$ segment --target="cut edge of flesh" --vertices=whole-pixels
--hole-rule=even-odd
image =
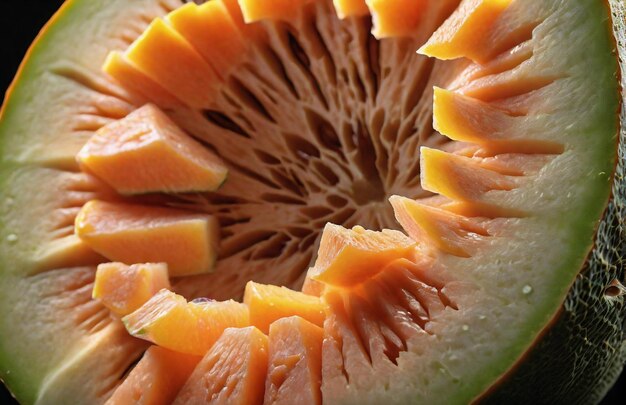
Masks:
[[[476,127],[433,124],[454,142],[421,150],[421,187],[442,197],[395,200],[396,216],[408,234],[419,242],[416,261],[401,258],[352,289],[328,288],[321,295],[329,310],[324,329],[322,397],[328,403],[381,402],[430,401],[445,397],[451,403],[464,403],[482,394],[523,355],[552,320],[593,245],[593,236],[608,200],[615,163],[618,114],[617,62],[611,52],[614,46],[606,23],[608,8],[589,0],[578,3],[550,0],[529,5],[513,2],[479,34],[494,40],[492,49],[476,50],[468,59],[490,60],[482,65],[464,61],[448,62],[458,67],[443,88],[455,95],[435,104],[436,117],[462,117],[469,112],[482,118]],[[49,319],[45,312],[34,317],[34,324],[47,324],[68,313],[68,320],[43,331],[47,334],[81,325],[65,342],[52,338],[32,353],[45,359],[38,370],[28,370],[8,353],[27,353],[29,340],[2,341],[1,356],[11,374],[3,370],[3,378],[25,402],[45,403],[65,395],[54,386],[69,387],[65,380],[114,347],[98,352],[103,340],[84,346],[89,337],[116,332],[121,326],[88,297],[98,258],[84,253],[86,247],[66,232],[79,208],[90,200],[111,198],[111,190],[97,180],[78,172],[73,157],[96,126],[121,118],[145,101],[162,102],[116,85],[97,71],[107,54],[98,50],[92,65],[73,64],[72,58],[53,60],[51,76],[36,69],[53,57],[42,47],[53,40],[61,41],[79,17],[99,10],[101,6],[74,1],[67,4],[31,52],[30,61],[21,69],[21,81],[4,107],[0,132],[5,133],[14,127],[27,137],[41,134],[41,141],[15,146],[2,139],[4,200],[0,252],[4,261],[15,251],[13,263],[3,263],[1,308],[6,312],[0,330],[8,331],[33,302],[21,298],[27,291],[42,309],[50,301],[59,312]],[[90,96],[87,101],[101,110],[80,113],[106,117],[96,124],[74,114],[58,124],[64,135],[56,152],[41,152],[58,133],[32,132],[40,123],[23,123],[15,106],[36,92],[35,83],[63,83],[69,79],[71,87]],[[269,60],[262,50],[288,33],[298,41],[298,29],[310,24],[310,18],[332,10],[330,1],[321,0],[300,5],[302,13],[274,16],[278,22],[263,21],[246,26],[251,33],[268,32],[252,42],[243,63]],[[170,82],[165,90],[183,105],[161,105],[176,120],[193,119],[197,109],[217,111],[230,85],[251,78],[233,73],[231,78],[199,83],[207,89],[226,88],[214,97],[185,99],[190,93]],[[105,8],[116,16],[110,29],[125,25],[122,15],[143,10],[155,18],[173,10],[178,3],[147,0],[129,7],[119,0]],[[106,387],[67,390],[75,395],[93,395],[100,400],[110,394],[130,364],[118,362],[107,371],[96,367],[94,374]],[[188,44],[189,63],[195,74],[216,71]],[[143,73],[156,83],[167,71],[149,64],[135,48],[132,63],[146,63]],[[106,49],[118,49],[121,43],[134,41],[151,18],[143,18],[142,28],[125,27],[126,40],[113,39]],[[406,39],[387,38],[378,43],[384,52],[408,52]],[[28,181],[63,191],[61,201],[53,201],[35,185],[28,193],[20,188]],[[39,229],[25,229],[23,206],[34,207],[28,215],[43,222]],[[116,335],[136,358],[143,344],[126,336]],[[156,24],[159,33],[180,42],[186,40],[168,31],[167,19]],[[257,100],[256,110],[267,121],[280,121]],[[527,59],[518,59],[517,47],[531,48]],[[348,17],[342,24],[362,25],[358,17]],[[27,385],[34,380],[41,391],[30,394]],[[545,145],[563,145],[542,155]],[[423,45],[436,26],[427,34],[419,33]],[[287,90],[300,94],[302,83]],[[151,203],[161,204],[159,197],[147,196]],[[463,6],[451,18],[462,18]],[[220,156],[222,145],[210,145]],[[48,293],[34,288],[48,284]],[[400,328],[408,318],[412,328]],[[7,310],[13,301],[21,303],[12,310]],[[423,219],[411,228],[414,217]],[[185,283],[173,286],[184,292]],[[429,8],[424,15],[437,15]],[[55,267],[45,267],[54,258]]]

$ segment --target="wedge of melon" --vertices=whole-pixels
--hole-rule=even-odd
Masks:
[[[200,361],[201,357],[178,353],[156,346],[151,346],[145,353],[139,362],[131,371],[128,376],[120,386],[116,388],[113,394],[105,404],[109,405],[168,405],[172,402],[195,368]]]
[[[89,201],[76,217],[76,234],[94,250],[111,260],[126,263],[151,262],[164,262],[168,264],[170,275],[175,276],[204,273],[212,270],[216,259],[219,236],[219,227],[214,217],[190,213],[184,211],[158,207],[113,203],[101,201]]]
[[[187,135],[156,106],[148,104],[120,120],[103,127],[90,139],[78,154],[78,162],[87,170],[105,181],[121,194],[138,194],[154,192],[187,192],[214,191],[224,183],[228,172],[221,160]]]
[[[249,282],[245,289],[243,301],[249,308],[250,320],[251,325],[255,326],[265,333],[269,333],[270,325],[282,318],[294,316],[299,316],[316,325],[322,326],[325,318],[324,306],[319,298],[286,288]]]
[[[321,357],[323,336],[323,329],[301,318],[297,317],[285,317],[271,324],[269,335],[269,353],[268,368],[265,386],[264,404],[289,404],[293,403],[312,404],[321,404]]]
[[[107,263],[99,265],[96,274],[92,297],[100,302],[118,316],[124,316],[136,310],[162,289],[170,289],[167,265],[163,263],[157,263],[137,264],[129,266],[119,263]]]
[[[136,311],[124,317],[123,321],[129,333],[134,336],[147,340],[160,346],[177,352],[203,356],[217,340],[225,329],[231,327],[244,327],[249,325],[248,309],[245,305],[232,301],[221,302],[208,300],[196,302],[187,302],[183,297],[164,289],[154,296]]]
[[[170,267],[172,292],[159,293],[127,318],[131,331],[167,349],[207,356],[205,366],[188,380],[178,401],[262,401],[265,397],[270,346],[261,331],[249,328],[248,307],[240,302],[248,282],[303,291],[324,305],[320,398],[325,404],[492,403],[598,403],[623,368],[623,303],[624,185],[621,75],[625,6],[618,0],[578,0],[304,1],[216,0],[188,5],[181,0],[68,0],[29,52],[3,107],[0,124],[0,377],[23,404],[103,404],[127,381],[140,381],[140,372],[130,371],[149,345],[132,335],[92,294],[98,265],[110,261],[126,263],[165,262]],[[147,104],[156,106],[195,144],[193,155],[211,153],[229,168],[228,182],[215,191],[130,195],[114,193],[75,159],[97,131],[113,126]],[[281,385],[289,393],[291,377],[315,403],[312,349]],[[306,339],[320,334],[317,326],[284,335],[296,353]],[[177,167],[165,164],[154,169],[168,180]],[[269,295],[256,306],[265,309],[284,299]],[[118,167],[133,176],[135,159]],[[278,377],[267,391],[282,396]],[[270,368],[280,378],[280,367]]]
[[[226,329],[219,339],[198,365],[173,403],[180,405],[195,403],[216,404],[250,405],[263,404],[264,382],[268,359],[268,337],[254,327]]]

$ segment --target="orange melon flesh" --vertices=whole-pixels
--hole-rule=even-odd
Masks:
[[[182,389],[174,402],[175,405],[199,404],[248,405],[263,405],[264,389],[264,383],[267,370],[268,356],[268,341],[267,336],[253,326],[245,328],[228,328],[198,365]]]
[[[370,12],[365,0],[333,0],[334,6],[338,17],[342,19],[353,16],[367,16]]]
[[[215,191],[225,182],[228,171],[221,159],[183,132],[167,115],[154,105],[148,104],[136,110],[123,119],[111,123],[98,130],[87,142],[76,157],[82,168],[92,173],[109,184],[121,194],[138,194],[156,192],[178,193]]]
[[[291,290],[285,287],[248,282],[246,286],[243,301],[249,307],[250,321],[251,325],[255,326],[265,333],[269,332],[270,326],[273,322],[283,318],[297,315],[319,326],[322,326],[325,318],[324,308],[321,300],[317,297]]]
[[[444,60],[466,57],[480,63],[485,62],[484,55],[484,39],[488,37],[489,30],[497,19],[510,4],[512,0],[464,0],[454,14],[438,29],[424,46],[418,51],[422,54]]]
[[[293,20],[302,13],[303,5],[311,0],[273,0],[269,1],[265,0],[238,0],[245,22],[250,23],[266,19],[270,20],[289,21]]]
[[[209,1],[199,6],[194,3],[189,3],[168,14],[166,20],[194,47],[222,78],[226,76],[233,66],[237,66],[245,54],[246,45],[238,27],[231,16],[228,9],[222,1]]]
[[[312,279],[310,275],[313,274],[314,270],[309,269],[305,278],[303,285],[301,289],[303,293],[309,295],[319,297],[321,296],[325,288],[325,284],[319,281]]]
[[[171,108],[183,105],[183,103],[157,83],[130,63],[121,52],[113,51],[107,57],[103,66],[103,71],[116,80],[126,89],[130,91],[134,96],[139,96],[144,103],[150,101],[156,104],[162,108]]]
[[[129,333],[134,336],[151,342],[163,347],[177,352],[203,356],[214,344],[226,328],[233,327],[245,327],[249,325],[248,309],[245,305],[231,300],[225,301],[187,302],[184,297],[163,289],[136,311],[123,318],[124,323]]]
[[[430,246],[442,252],[461,257],[471,257],[470,252],[473,244],[483,239],[489,235],[486,229],[470,219],[446,211],[435,207],[428,206],[414,200],[394,195],[389,199],[394,209],[396,218],[406,232],[414,239]]]
[[[121,317],[135,311],[162,289],[170,289],[167,265],[163,263],[158,263],[137,264],[130,266],[120,263],[105,263],[98,266],[96,274],[92,297],[99,301],[113,313]]]
[[[220,80],[217,74],[192,46],[176,31],[161,19],[155,19],[144,32],[127,50],[125,56],[133,65],[190,107],[195,108],[207,108],[211,106],[220,84]]]
[[[178,353],[156,346],[152,346],[145,353],[139,362],[132,370],[121,385],[116,389],[105,405],[170,405],[195,368],[200,361],[201,357]]]
[[[372,33],[376,38],[403,37],[409,37],[415,34],[425,10],[429,5],[429,0],[366,0],[367,5],[372,15],[374,27]]]
[[[369,231],[357,226],[351,230],[329,223],[325,228],[322,235],[317,259],[314,267],[308,271],[309,276],[315,280],[328,284],[341,287],[349,287],[357,285],[370,278],[379,272],[391,261],[401,258],[410,258],[414,255],[415,242],[400,232],[389,230],[384,230],[380,232]]]
[[[206,273],[212,270],[216,260],[219,235],[219,224],[213,216],[192,213],[175,209],[150,206],[106,202],[94,200],[84,205],[75,220],[75,234],[95,251],[112,261],[127,263],[163,262],[168,264],[170,276],[179,276]]]
[[[295,316],[278,320],[271,325],[269,335],[269,351],[268,370],[265,385],[265,393],[264,404],[284,405],[297,404],[321,404],[321,380],[322,344],[324,337],[323,329],[299,317]]]
[[[469,201],[481,201],[485,193],[492,190],[503,190],[508,191],[518,187],[514,177],[507,176],[492,170],[482,167],[479,160],[424,147],[421,151],[421,184],[424,189],[444,196],[454,200]]]
[[[523,139],[518,137],[517,129],[524,118],[514,117],[502,110],[482,101],[454,92],[435,87],[434,94],[433,120],[435,129],[452,140],[477,144],[488,154],[493,155],[511,152],[520,153],[560,153],[564,150],[561,144],[554,142],[532,139]]]

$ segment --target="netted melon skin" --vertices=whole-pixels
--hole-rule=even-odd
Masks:
[[[516,369],[478,402],[489,404],[526,404],[530,403],[571,404],[590,404],[600,402],[619,377],[626,363],[626,295],[610,296],[604,293],[613,280],[626,283],[626,105],[622,102],[620,117],[620,132],[618,136],[618,162],[613,181],[612,198],[598,229],[593,249],[580,273],[573,284],[558,317]],[[623,0],[609,0],[617,49],[622,75],[622,100],[626,98],[626,5]]]

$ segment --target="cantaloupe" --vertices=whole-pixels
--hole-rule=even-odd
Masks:
[[[131,335],[147,340],[160,346],[177,352],[195,355],[204,356],[217,340],[226,328],[245,327],[249,325],[249,317],[248,308],[243,304],[233,301],[218,302],[212,301],[187,302],[184,297],[178,295],[164,288],[149,300],[137,310],[123,318],[124,325]]]
[[[323,329],[298,316],[281,318],[272,324],[269,331],[268,358],[268,369],[265,384],[264,404],[289,404],[293,403],[312,404],[321,404],[321,357],[323,337]]]
[[[173,193],[215,191],[223,184],[227,176],[227,169],[220,159],[187,135],[157,107],[151,104],[147,104],[122,119],[103,127],[94,134],[78,154],[79,163],[87,170],[106,182],[122,194],[137,194],[154,192]]]
[[[298,316],[318,326],[322,327],[325,319],[325,311],[324,306],[319,298],[286,288],[249,282],[247,285],[244,293],[243,302],[248,306],[251,324],[267,334],[272,324],[280,319],[294,316]]]
[[[623,369],[625,203],[622,68],[626,7],[619,0],[490,0],[386,1],[304,0],[300,1],[214,0],[192,4],[178,0],[68,0],[29,52],[3,107],[0,126],[0,377],[22,404],[101,404],[119,397],[179,403],[314,403],[333,404],[598,403]],[[91,294],[102,286],[97,267],[112,261],[126,264],[168,263],[171,290],[162,290],[121,320]],[[167,380],[166,362],[183,355],[202,359],[187,378],[193,363]],[[151,140],[125,156],[123,136]],[[132,287],[131,278],[119,277],[119,291]]]
[[[198,365],[189,379],[178,395],[173,403],[179,405],[197,403],[216,404],[250,405],[263,404],[264,382],[268,359],[268,341],[267,336],[254,327],[226,329],[219,339]]]
[[[151,346],[145,353],[139,362],[130,372],[122,384],[116,388],[114,394],[107,400],[106,405],[166,405],[172,402],[195,368],[200,361],[201,357],[173,352],[157,346]]]
[[[163,263],[150,263],[127,266],[122,263],[106,263],[98,266],[96,274],[92,297],[101,302],[115,314],[119,316],[124,316],[136,310],[162,289],[169,289],[170,287],[167,265]]]
[[[125,263],[152,262],[165,262],[168,266],[171,276],[189,275],[208,272],[212,270],[216,261],[219,242],[219,227],[215,217],[168,208],[131,204],[122,204],[93,200],[84,205],[76,217],[75,226],[76,235],[94,250],[111,260]]]

